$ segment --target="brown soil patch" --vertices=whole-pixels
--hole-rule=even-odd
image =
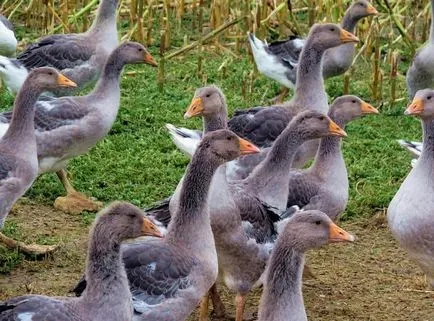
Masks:
[[[379,214],[375,218],[368,220],[356,220],[340,224],[347,230],[357,235],[358,239],[354,244],[329,246],[308,254],[307,262],[315,277],[304,281],[304,296],[309,320],[326,321],[357,320],[434,321],[434,292],[425,291],[425,279],[415,264],[408,260],[404,252],[397,247],[386,227],[383,215]],[[60,250],[44,260],[25,260],[9,274],[0,276],[0,300],[12,296],[28,293],[36,293],[52,295],[66,295],[68,291],[80,277],[83,270],[88,227],[84,226],[81,217],[62,213],[49,206],[21,203],[8,219],[15,220],[21,229],[26,241],[50,237],[56,238],[62,245]],[[220,289],[229,314],[234,314],[234,296],[221,285]],[[249,295],[247,314],[255,313],[260,295],[260,289]],[[188,320],[196,320],[195,314]]]

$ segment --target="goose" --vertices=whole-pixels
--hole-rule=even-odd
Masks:
[[[225,166],[220,167],[215,176],[210,190],[209,205],[211,225],[215,240],[221,277],[230,290],[236,293],[236,321],[242,320],[243,313],[246,296],[254,286],[258,283],[274,243],[277,229],[276,224],[279,224],[280,216],[286,209],[289,177],[288,172],[297,149],[304,141],[331,135],[345,135],[344,131],[322,113],[313,111],[305,111],[296,116],[278,138],[265,158],[245,180],[231,182],[227,180]],[[169,213],[176,213],[179,204],[180,184],[170,199]],[[201,313],[201,320],[207,318]]]
[[[302,211],[295,214],[289,219],[284,229],[279,235],[264,276],[264,287],[259,304],[258,321],[307,321],[307,319],[302,292],[302,277],[305,258],[305,253],[309,250],[321,247],[329,243],[346,242],[353,242],[356,237],[334,224],[326,214],[317,210],[311,210],[309,211]]]
[[[431,26],[429,39],[427,43],[417,52],[407,72],[406,77],[407,90],[409,95],[409,99],[413,99],[417,91],[428,88],[434,87],[434,59],[433,55],[434,51],[434,0],[431,0]]]
[[[417,92],[412,102],[405,111],[406,115],[416,116],[420,118],[422,124],[423,134],[423,148],[419,159],[402,184],[389,205],[387,215],[389,228],[401,247],[406,250],[411,259],[415,261],[426,275],[429,289],[434,289],[434,218],[432,214],[434,207],[434,184],[433,180],[434,156],[434,102],[434,90],[428,89],[424,89]]]
[[[293,35],[287,40],[274,42],[269,44],[258,39],[250,32],[248,36],[254,59],[260,73],[276,81],[286,88],[295,89],[297,66],[300,54],[306,40]],[[351,66],[355,53],[355,44],[349,43],[327,50],[324,55],[323,64],[323,77],[326,79],[340,75],[346,72]],[[344,15],[341,25],[343,29],[349,32],[354,33],[357,23],[365,17],[378,14],[377,10],[366,0],[355,0],[347,10]],[[278,97],[280,102],[287,93],[287,90]]]
[[[10,124],[5,134],[0,140],[0,228],[3,228],[5,220],[13,205],[30,187],[37,176],[38,168],[36,137],[34,129],[34,106],[40,94],[45,90],[60,86],[74,86],[76,84],[52,68],[45,67],[36,69],[29,74],[15,101]],[[45,251],[50,251],[55,249],[49,246],[27,245],[7,237],[0,232],[0,242],[8,247],[12,249],[20,249],[25,252],[29,253],[38,254]]]
[[[259,149],[226,129],[222,129],[206,134],[200,143],[193,157],[179,186],[179,201],[177,209],[173,215],[164,239],[147,242],[139,242],[127,245],[124,250],[123,260],[126,268],[132,294],[135,313],[133,320],[181,321],[186,319],[215,281],[218,273],[217,258],[213,234],[211,228],[208,207],[208,193],[215,172],[222,164],[246,153],[256,153]],[[85,286],[81,280],[75,289],[78,296]]]
[[[321,139],[319,148],[313,164],[307,169],[291,169],[289,175],[289,190],[287,208],[296,205],[303,210],[319,210],[325,213],[335,222],[341,213],[345,210],[348,200],[349,194],[349,184],[347,171],[341,148],[341,137],[325,137]],[[346,95],[338,98],[332,104],[328,115],[339,127],[344,128],[347,123],[363,115],[370,114],[378,114],[378,110],[358,97],[350,95]]]
[[[66,297],[51,297],[39,295],[25,295],[0,302],[0,320],[24,320],[41,321],[45,320],[66,321],[109,321],[132,320],[133,312],[131,303],[132,297],[129,289],[128,280],[122,260],[122,250],[121,243],[128,239],[144,236],[161,237],[157,227],[144,217],[141,210],[128,202],[115,202],[99,213],[90,231],[90,242],[87,255],[86,270],[86,277],[89,286],[80,298]]]
[[[10,57],[15,55],[16,51],[17,44],[17,40],[14,33],[14,29],[12,23],[4,16],[0,14],[0,55],[3,56]]]
[[[72,80],[77,83],[77,90],[83,89],[97,81],[107,59],[111,53],[118,45],[118,39],[116,23],[116,9],[118,4],[118,0],[101,0],[96,16],[90,28],[87,32],[78,34],[59,34],[46,36],[37,42],[30,45],[24,51],[18,55],[15,63],[29,71],[35,67],[50,66],[59,70]],[[67,90],[58,90],[51,93],[57,96],[62,96],[71,94],[75,91]],[[9,75],[8,78],[19,84],[20,78],[16,75]],[[12,73],[17,68],[10,68],[8,73]],[[13,87],[11,84],[6,82],[8,87]]]
[[[397,141],[400,146],[405,149],[410,153],[413,158],[411,161],[412,168],[413,166],[414,168],[417,162],[417,161],[421,154],[423,149],[423,145],[422,142],[412,141],[401,139],[397,140]]]
[[[39,166],[39,174],[50,172],[56,172],[66,191],[68,196],[57,198],[54,204],[56,208],[69,213],[79,213],[84,210],[95,211],[101,209],[102,203],[90,199],[75,190],[68,180],[65,169],[68,160],[72,158],[86,153],[108,134],[116,118],[120,103],[120,75],[125,64],[147,63],[155,66],[155,61],[145,48],[140,44],[132,42],[125,42],[117,47],[111,54],[108,59],[101,76],[94,90],[86,96],[54,97],[42,96],[36,104],[35,128]],[[0,113],[0,135],[7,129],[12,116],[11,112]]]
[[[301,54],[297,72],[297,82],[294,97],[288,102],[282,105],[278,105],[266,107],[256,107],[245,110],[236,111],[235,114],[229,122],[228,127],[240,136],[245,138],[251,141],[259,147],[265,147],[270,146],[277,137],[284,129],[291,119],[298,113],[303,110],[313,110],[320,111],[326,114],[328,111],[328,99],[325,91],[322,73],[322,61],[325,50],[347,43],[353,43],[359,41],[357,37],[335,24],[315,24],[312,27]],[[314,157],[319,143],[316,139],[302,146],[293,165],[297,167],[302,167],[306,161]]]

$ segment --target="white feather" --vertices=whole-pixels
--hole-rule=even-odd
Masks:
[[[185,128],[178,128],[170,124],[166,124],[166,128],[167,128],[171,136],[172,140],[179,149],[188,156],[191,157],[195,152],[199,143],[200,143],[201,137],[197,131],[192,130]],[[182,133],[183,135],[179,134]]]
[[[0,75],[9,91],[11,94],[16,95],[19,90],[27,77],[28,73],[27,69],[23,66],[16,66],[11,60],[11,59],[0,55]]]
[[[0,21],[0,54],[3,55],[10,56],[14,56],[16,51],[17,44],[17,40],[13,31],[8,28]]]
[[[398,142],[402,147],[406,149],[411,153],[413,157],[418,158],[421,154],[423,148],[423,144],[420,142],[409,141],[403,140],[398,140]]]

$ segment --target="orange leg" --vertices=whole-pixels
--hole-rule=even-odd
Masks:
[[[203,297],[201,302],[200,305],[199,317],[199,321],[208,321],[209,300],[210,293],[208,291],[207,294]]]
[[[236,297],[235,301],[236,305],[236,317],[235,321],[243,321],[244,311],[246,299],[246,296],[244,295],[237,294]]]

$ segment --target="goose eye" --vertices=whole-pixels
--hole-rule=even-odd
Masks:
[[[352,103],[356,103],[356,100],[352,100]]]
[[[433,97],[431,96],[429,96],[428,95],[427,100],[429,100]]]
[[[336,29],[332,27],[333,28],[330,28],[331,33],[332,32],[335,32]]]
[[[232,140],[232,137],[228,136],[227,139],[228,141]]]
[[[211,95],[212,94],[207,94],[206,96],[208,99]]]
[[[316,221],[315,223],[316,225],[320,225],[321,223],[321,221]]]
[[[144,50],[142,48],[138,48],[138,51],[141,52]]]
[[[50,72],[47,74],[52,75],[53,75],[53,72]]]
[[[322,121],[325,119],[324,115],[323,117],[322,115],[319,119]]]

